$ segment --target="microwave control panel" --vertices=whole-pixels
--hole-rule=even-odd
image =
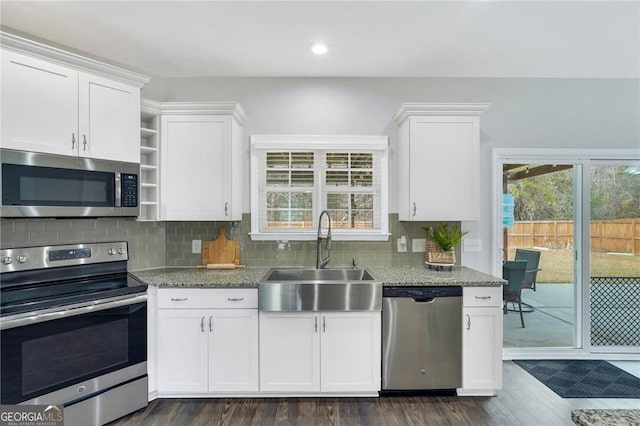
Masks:
[[[134,174],[129,174],[121,173],[121,207],[138,207],[138,176]]]

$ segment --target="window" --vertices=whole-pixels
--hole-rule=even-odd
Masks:
[[[251,238],[255,240],[314,240],[317,235],[317,220],[322,210],[327,210],[331,218],[333,240],[388,241],[388,144],[386,136],[251,136],[252,224]]]

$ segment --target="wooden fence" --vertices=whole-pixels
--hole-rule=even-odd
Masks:
[[[508,247],[513,248],[541,247],[554,248],[572,248],[574,244],[573,231],[573,221],[517,221],[513,227],[508,230]],[[640,218],[627,219],[591,221],[590,227],[591,237],[591,247],[593,251],[640,254]]]

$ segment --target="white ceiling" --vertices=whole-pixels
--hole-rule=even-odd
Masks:
[[[160,77],[233,76],[287,76],[486,77],[640,78],[640,1],[442,1],[268,1],[13,1],[1,0],[1,22],[6,30],[16,30]],[[322,57],[313,56],[307,47],[318,38],[330,44],[330,52]]]

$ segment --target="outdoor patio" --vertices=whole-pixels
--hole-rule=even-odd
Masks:
[[[525,329],[521,327],[519,312],[509,311],[504,317],[504,347],[573,347],[573,331],[575,319],[573,285],[569,284],[560,284],[538,283],[536,291],[526,289],[522,291],[522,300],[533,307],[533,311],[524,313]],[[640,284],[638,277],[626,278],[601,277],[592,279],[591,296],[591,321],[592,341],[595,345],[636,346],[640,345]],[[509,309],[514,307],[509,303]]]
[[[574,312],[573,303],[573,286],[569,284],[549,284],[537,283],[537,291],[529,290],[522,290],[522,298],[524,302],[534,307],[533,312],[524,312],[525,329],[521,327],[519,312],[509,311],[503,318],[504,347],[573,347]],[[512,308],[511,303],[508,308]]]

